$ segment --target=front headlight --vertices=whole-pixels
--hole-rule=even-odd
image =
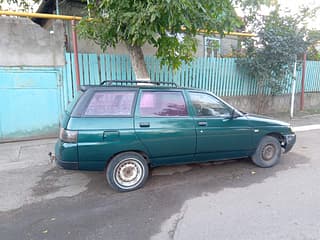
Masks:
[[[291,133],[294,133],[294,129],[293,126],[289,125],[289,129]]]

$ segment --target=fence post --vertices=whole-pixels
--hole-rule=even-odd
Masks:
[[[306,53],[304,53],[303,58],[302,74],[301,87],[300,105],[300,111],[303,111],[304,109],[304,93],[305,89],[304,85],[305,81],[306,63]]]
[[[77,90],[81,89],[80,88],[80,75],[79,68],[78,51],[77,39],[76,28],[75,30],[76,25],[75,20],[72,20],[72,38],[73,42],[74,58],[75,64],[76,76]]]
[[[294,104],[295,95],[296,83],[296,69],[297,63],[295,60],[293,73],[292,84],[292,89],[291,89],[292,91],[291,102],[290,117],[293,118]]]

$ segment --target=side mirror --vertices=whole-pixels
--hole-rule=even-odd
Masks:
[[[232,110],[229,117],[227,118],[230,119],[234,119],[239,117],[240,115],[234,110],[236,109],[232,109]]]

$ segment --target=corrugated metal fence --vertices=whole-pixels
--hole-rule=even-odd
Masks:
[[[183,64],[181,68],[174,72],[166,67],[160,67],[160,62],[155,56],[148,56],[145,58],[150,77],[152,81],[173,81],[183,87],[191,87],[205,89],[211,91],[220,96],[239,96],[254,95],[258,92],[256,82],[247,75],[245,71],[237,66],[235,58],[197,58],[189,65]],[[80,80],[82,85],[97,84],[105,80],[134,80],[135,78],[132,68],[129,56],[124,55],[90,54],[79,54],[80,74]],[[63,71],[65,104],[72,99],[76,88],[75,72],[73,54],[66,52],[66,59],[67,63]],[[305,91],[310,92],[320,91],[320,62],[314,61],[308,61],[306,70]],[[296,92],[301,92],[301,70],[297,71],[297,87]],[[291,93],[291,85],[289,80],[288,85],[283,94]]]

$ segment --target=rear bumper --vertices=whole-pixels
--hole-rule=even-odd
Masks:
[[[79,163],[77,162],[68,162],[62,161],[56,158],[56,163],[61,167],[65,169],[74,170],[78,170],[79,168]]]
[[[287,134],[289,135],[284,135],[285,139],[285,143],[284,147],[285,149],[284,153],[289,152],[292,148],[294,145],[296,141],[296,135],[294,134]]]
[[[78,158],[77,144],[75,143],[65,143],[60,140],[58,140],[55,146],[55,159],[57,164],[63,168],[66,169],[76,170],[79,169],[79,165]]]

